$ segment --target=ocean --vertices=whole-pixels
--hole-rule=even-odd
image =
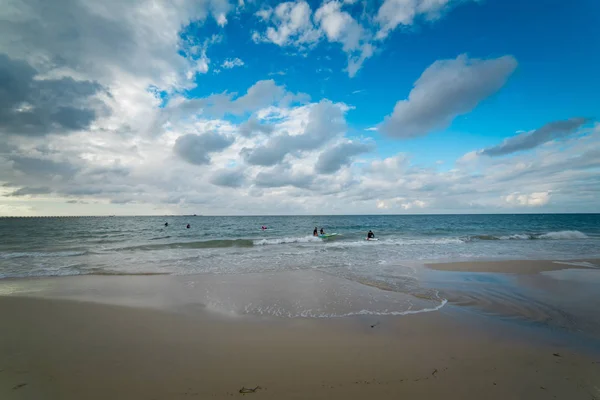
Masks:
[[[505,259],[555,259],[559,260],[600,256],[600,214],[534,214],[528,215],[412,215],[382,216],[277,216],[219,217],[197,216],[48,218],[0,218],[0,278],[84,275],[155,274],[228,274],[311,269],[319,269],[368,277],[381,273],[392,276],[406,272],[396,266],[408,261],[447,261]],[[337,237],[325,240],[311,236],[314,227],[324,228],[327,233],[339,233]],[[365,241],[368,230],[373,230],[378,241]]]

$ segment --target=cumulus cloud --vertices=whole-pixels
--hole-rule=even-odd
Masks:
[[[221,66],[226,69],[231,69],[236,67],[240,67],[246,64],[240,59],[238,58],[234,58],[232,59],[228,59],[223,62]]]
[[[215,185],[224,187],[237,188],[241,187],[244,184],[246,177],[243,169],[238,168],[236,169],[226,169],[221,169],[213,173],[211,177],[210,182]]]
[[[396,179],[398,174],[402,174],[409,167],[409,157],[405,154],[401,153],[394,156],[386,158],[382,160],[373,160],[366,168],[367,173],[378,175],[380,177],[386,179]]]
[[[192,0],[180,0],[175,8],[170,2],[153,2],[151,6],[144,2],[136,2],[112,0],[92,3],[82,0],[56,0],[50,4],[37,0],[6,0],[0,12],[0,47],[13,58],[24,59],[41,72],[84,75],[85,79],[94,79],[106,84],[116,77],[127,74],[138,79],[149,79],[160,87],[170,86],[179,80],[178,74],[187,70],[195,60],[181,57],[176,51],[181,39],[178,33],[192,21],[202,21],[210,14],[221,24],[230,9],[228,2],[221,0],[210,0],[199,2]]]
[[[264,188],[279,188],[288,186],[303,189],[310,189],[314,181],[314,176],[304,173],[293,172],[286,166],[282,166],[280,165],[270,170],[262,171],[255,177],[254,183],[257,187]]]
[[[372,151],[375,146],[371,143],[365,143],[350,141],[345,141],[330,148],[321,153],[315,166],[315,172],[322,174],[331,174],[336,172],[344,166],[350,165],[355,156]]]
[[[343,46],[343,51],[348,52],[358,48],[361,40],[365,34],[363,27],[347,12],[341,10],[343,4],[338,1],[333,0],[324,2],[314,13],[314,18],[315,22],[324,33],[327,38],[330,42],[340,42]]]
[[[203,165],[210,164],[211,160],[209,154],[215,152],[223,150],[231,145],[234,139],[225,135],[214,132],[209,132],[198,135],[199,134],[188,134],[178,137],[173,148],[174,152],[185,161],[195,165]]]
[[[261,124],[256,116],[251,116],[248,120],[239,125],[239,134],[245,137],[250,137],[256,134],[262,134],[267,135],[271,134],[274,130],[274,126],[267,124]]]
[[[338,105],[328,101],[322,101],[319,103],[315,104],[310,107],[305,123],[301,133],[293,135],[287,132],[271,137],[265,144],[251,148],[246,148],[242,149],[241,154],[246,162],[252,165],[271,166],[282,162],[287,154],[313,150],[318,148],[333,138],[345,132],[346,125],[342,109]]]
[[[374,41],[384,39],[399,25],[412,25],[419,15],[430,21],[439,18],[445,9],[459,0],[384,0],[375,15],[369,15],[366,5],[360,17],[356,17],[343,8],[352,8],[355,1],[341,0],[324,0],[314,13],[307,2],[303,0],[283,2],[274,8],[263,8],[254,14],[263,23],[269,25],[263,33],[256,31],[251,35],[255,42],[270,42],[280,46],[293,46],[303,51],[313,48],[323,39],[331,43],[340,43],[348,58],[348,63],[345,70],[350,77],[354,77],[362,67],[363,63],[375,53]]]
[[[376,36],[379,39],[383,39],[399,25],[412,25],[417,17],[422,16],[429,20],[435,19],[439,17],[442,11],[452,3],[458,3],[458,0],[384,0],[375,17],[375,21],[379,24],[380,28]]]
[[[528,206],[532,207],[541,206],[548,204],[550,197],[550,191],[544,192],[536,192],[528,194],[522,194],[518,192],[512,193],[504,197],[504,199],[507,203],[511,205],[524,206]]]
[[[221,39],[220,34],[197,36],[206,17],[221,25],[226,24],[231,8],[226,0],[177,0],[177,8],[165,1],[148,2],[61,0],[47,4],[38,0],[6,0],[0,10],[0,45],[2,56],[0,82],[0,214],[168,214],[172,213],[241,214],[287,214],[398,212],[457,212],[507,210],[535,206],[551,196],[544,209],[551,211],[597,211],[600,194],[600,129],[585,135],[550,134],[561,139],[560,146],[551,141],[525,152],[508,153],[509,158],[485,157],[475,150],[472,162],[443,167],[413,164],[407,154],[353,164],[365,143],[349,140],[345,119],[348,106],[326,100],[311,104],[307,96],[291,93],[278,81],[259,81],[248,89],[226,86],[203,98],[187,98],[213,86],[204,85],[189,91],[213,65],[208,55]],[[329,0],[318,4],[313,14],[299,1],[290,2],[278,18],[276,7],[263,13],[265,31],[257,35],[267,41],[266,27],[274,28],[274,40],[306,50],[319,41],[334,43],[348,56],[348,73],[352,76],[375,51],[374,44],[384,52],[384,42],[374,42],[375,30],[386,24],[365,15],[354,14],[361,4]],[[457,72],[458,78],[439,79],[441,92],[447,99],[477,92],[467,83],[445,95],[446,87],[467,78]],[[464,75],[479,79],[481,71],[467,58]],[[458,115],[463,109],[441,107],[432,99],[438,115]],[[64,113],[60,108],[89,110],[89,114]],[[423,76],[418,88],[438,87]],[[420,102],[409,96],[411,106],[429,107],[432,103]],[[436,13],[420,13],[414,18],[434,18]],[[448,72],[438,64],[440,75]],[[290,68],[290,77],[299,70]]]
[[[407,99],[398,102],[395,106],[393,113],[387,117],[379,127],[380,131],[390,136],[398,138],[412,138],[425,135],[434,130],[447,128],[456,116],[470,112],[483,100],[498,91],[506,82],[517,66],[517,61],[511,56],[504,56],[499,58],[483,60],[479,59],[471,59],[463,54],[454,59],[437,61],[427,68],[416,82]]]
[[[71,78],[51,79],[36,79],[39,73],[25,61],[14,60],[0,53],[0,133],[36,135],[43,135],[49,133],[68,133],[74,131],[87,129],[96,118],[98,112],[108,112],[103,102],[93,96],[103,91],[102,86],[96,82],[86,81],[77,81]]]
[[[254,41],[258,41],[271,42],[280,46],[293,45],[299,47],[309,46],[319,41],[321,34],[314,26],[311,20],[312,10],[308,3],[303,0],[293,1],[280,3],[273,9],[265,9],[258,12],[257,16],[266,21],[270,21],[274,26],[269,26],[264,34],[260,35],[257,31],[253,36]]]
[[[404,210],[408,210],[414,208],[422,208],[426,207],[427,203],[425,201],[419,200],[414,200],[406,202],[401,202],[400,205]]]
[[[282,46],[292,46],[305,50],[313,47],[324,38],[329,42],[341,44],[342,50],[348,55],[348,65],[346,69],[350,77],[354,77],[366,59],[372,56],[374,52],[374,46],[370,43],[372,34],[348,12],[341,9],[350,2],[341,2],[337,0],[324,1],[318,9],[313,13],[308,3],[303,0],[280,3],[275,9],[263,9],[255,14],[261,21],[274,25],[268,27],[264,33],[254,32],[253,37],[254,42],[269,42]]]
[[[181,97],[176,99],[163,110],[162,118],[160,122],[163,123],[169,119],[184,116],[195,113],[214,118],[221,118],[227,115],[241,116],[280,102],[304,102],[307,95],[290,93],[286,91],[284,86],[277,85],[273,79],[258,81],[248,89],[246,93],[240,96],[235,93],[228,93],[214,94],[203,98],[189,99]]]
[[[588,121],[586,118],[572,118],[567,120],[550,122],[538,129],[528,132],[523,133],[505,140],[500,144],[482,150],[479,154],[490,156],[501,156],[524,150],[528,150],[553,140],[562,138],[570,135],[578,129]]]

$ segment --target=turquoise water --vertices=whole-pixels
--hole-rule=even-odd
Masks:
[[[94,274],[134,274],[161,273],[181,275],[203,273],[236,273],[309,269],[324,269],[343,276],[351,274],[369,278],[377,275],[404,276],[411,271],[401,265],[406,261],[500,259],[568,259],[600,256],[600,214],[563,214],[559,215],[437,215],[415,216],[313,216],[265,217],[128,217],[0,219],[0,278]],[[333,239],[324,240],[311,236],[315,226],[341,235]],[[373,230],[379,241],[373,242],[364,240],[369,229]]]

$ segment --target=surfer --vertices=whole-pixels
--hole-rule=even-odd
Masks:
[[[367,239],[374,239],[375,237],[374,233],[371,231],[373,230],[369,230],[368,234],[367,235]]]
[[[190,224],[187,224],[186,228],[189,229],[190,228]]]
[[[323,228],[320,229],[320,234],[323,235],[325,234],[325,232]]]
[[[318,236],[318,229],[319,228],[315,227],[313,232],[313,236]]]
[[[262,227],[261,225],[261,228],[263,231],[267,229],[267,227],[263,225]]]
[[[167,227],[168,227],[168,222],[165,222],[164,226]]]

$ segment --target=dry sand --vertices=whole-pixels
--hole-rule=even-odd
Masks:
[[[200,311],[195,317],[159,311],[61,300],[0,297],[2,324],[0,331],[0,399],[128,399],[225,399],[248,396],[252,399],[523,399],[600,399],[600,357],[579,354],[557,342],[552,345],[521,338],[509,331],[488,329],[478,320],[445,311],[381,319],[375,328],[364,318],[268,320],[247,317],[225,318]],[[261,386],[255,393],[239,394],[240,388]]]
[[[431,269],[446,271],[471,272],[506,273],[517,274],[535,274],[540,272],[561,270],[571,268],[600,268],[600,260],[587,260],[565,261],[557,262],[549,260],[508,260],[506,261],[476,261],[426,264],[426,266]]]

